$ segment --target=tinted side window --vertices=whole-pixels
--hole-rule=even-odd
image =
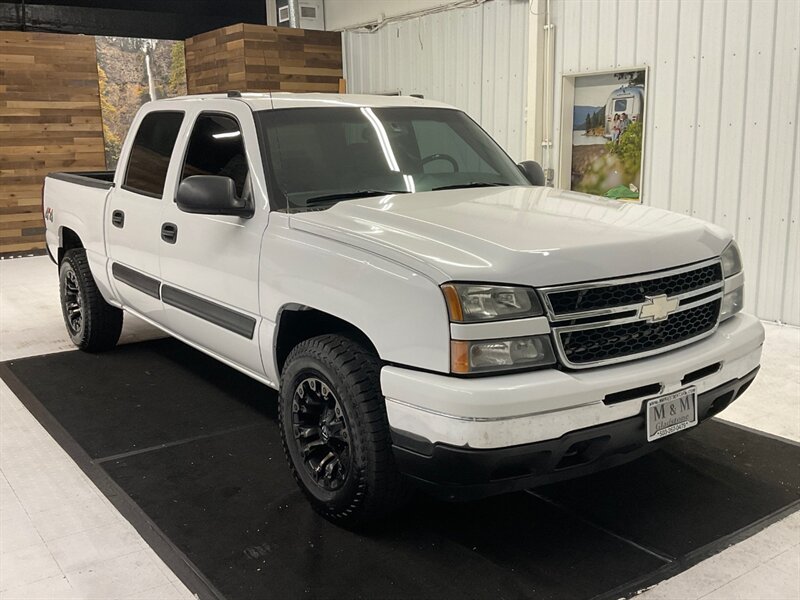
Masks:
[[[238,196],[242,197],[246,183],[248,172],[247,161],[241,131],[237,120],[230,116],[218,114],[201,114],[196,121],[190,138],[181,179],[196,175],[213,175],[229,177],[234,180]]]
[[[171,154],[183,119],[183,113],[175,112],[152,112],[145,116],[140,125],[133,143],[127,168],[124,186],[138,192],[158,197],[162,196]]]

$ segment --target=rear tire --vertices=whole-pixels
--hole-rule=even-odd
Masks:
[[[282,442],[290,469],[297,483],[316,511],[337,524],[353,526],[379,519],[401,506],[407,497],[407,484],[395,465],[384,399],[380,389],[380,362],[377,356],[359,343],[345,336],[329,334],[309,339],[297,345],[288,357],[282,373],[279,412]]]
[[[60,299],[65,325],[73,343],[82,350],[89,352],[100,352],[114,348],[120,336],[123,320],[123,311],[107,303],[100,293],[88,265],[85,249],[77,248],[66,251],[59,269]]]

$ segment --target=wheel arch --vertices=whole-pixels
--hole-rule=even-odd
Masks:
[[[281,373],[288,355],[295,346],[303,341],[319,335],[334,333],[346,335],[361,343],[380,357],[376,346],[365,332],[356,325],[345,319],[319,309],[302,304],[294,303],[287,303],[280,308],[276,322],[273,346],[273,353],[277,375]]]
[[[57,264],[61,264],[65,253],[69,250],[76,248],[83,248],[85,247],[79,235],[75,231],[70,228],[65,226],[61,226],[58,231],[58,238],[59,240],[57,254]]]

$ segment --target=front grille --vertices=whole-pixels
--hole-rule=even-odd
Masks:
[[[561,363],[570,368],[585,368],[628,360],[657,353],[680,346],[710,334],[717,326],[724,284],[719,259],[652,274],[574,285],[541,289]]]
[[[637,321],[616,325],[560,333],[560,342],[567,360],[576,365],[605,361],[665,348],[703,334],[711,330],[716,326],[720,305],[720,299],[695,308],[676,313],[664,321],[653,323]]]
[[[665,294],[672,296],[705,287],[722,280],[721,267],[719,261],[696,269],[646,280],[593,287],[573,289],[566,291],[549,293],[548,298],[554,314],[566,314],[592,310],[612,308],[644,302],[646,296]]]

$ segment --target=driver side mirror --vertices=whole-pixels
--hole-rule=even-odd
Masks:
[[[533,186],[546,186],[546,179],[542,167],[538,162],[532,161],[523,161],[517,165],[522,173]]]
[[[254,210],[244,199],[238,198],[234,181],[231,177],[206,175],[189,176],[180,183],[176,197],[176,202],[179,209],[188,213],[218,215],[228,215],[246,218],[252,217]]]

